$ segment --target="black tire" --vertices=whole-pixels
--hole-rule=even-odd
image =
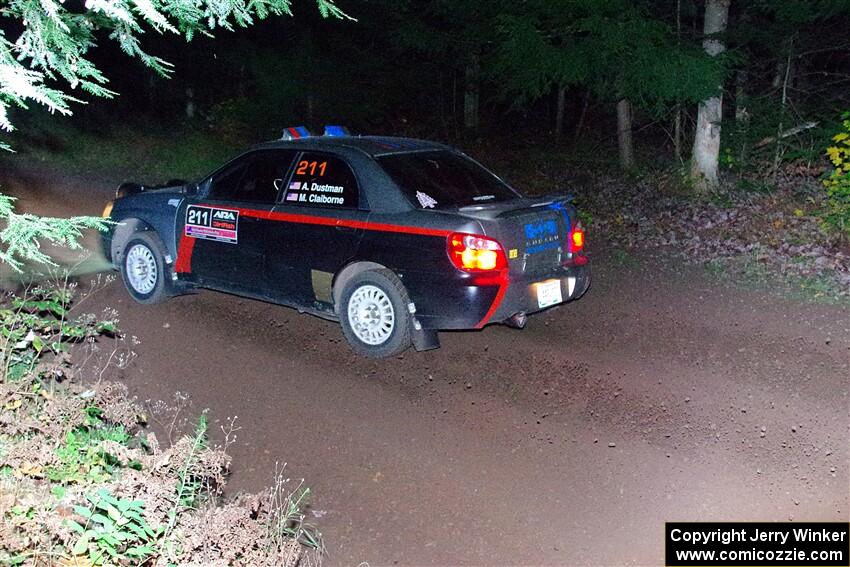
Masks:
[[[171,295],[171,286],[168,268],[165,263],[165,247],[155,232],[144,231],[134,233],[124,246],[120,268],[123,281],[128,292],[135,301],[144,304],[154,304],[166,301]],[[149,261],[147,267],[143,266],[145,258]],[[127,272],[131,269],[135,270],[134,275]],[[128,268],[128,264],[135,264],[134,268]]]
[[[361,272],[350,279],[346,284],[342,292],[339,313],[343,334],[353,350],[362,355],[374,358],[381,358],[395,356],[411,347],[411,334],[412,322],[408,308],[410,299],[402,283],[394,273],[386,269],[378,269]],[[392,328],[384,338],[382,334],[387,331],[386,321],[371,323],[361,323],[358,318],[355,307],[358,303],[368,305],[368,301],[361,298],[371,290],[370,286],[381,291],[388,300],[392,309],[393,319]],[[360,337],[365,333],[369,333],[366,327],[371,324],[381,327],[384,331],[374,331],[376,344],[371,344]],[[351,300],[359,290],[361,292],[353,305]],[[354,330],[356,325],[360,330]]]

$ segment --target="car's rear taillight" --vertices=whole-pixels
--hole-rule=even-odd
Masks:
[[[574,253],[582,253],[585,243],[585,233],[580,223],[577,224],[570,232],[568,242],[569,252]]]
[[[454,265],[461,270],[469,272],[488,272],[507,269],[507,261],[504,251],[500,243],[494,239],[480,235],[461,233],[452,233],[447,240],[447,249],[449,257]]]

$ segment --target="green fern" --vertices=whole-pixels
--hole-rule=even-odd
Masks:
[[[57,265],[42,249],[42,242],[47,242],[74,250],[83,248],[80,242],[84,230],[91,229],[103,231],[109,227],[109,221],[97,217],[81,216],[66,218],[43,217],[27,213],[19,214],[14,211],[15,198],[0,194],[0,221],[5,221],[5,225],[0,232],[0,261],[8,265],[16,271],[20,272],[27,261],[39,264]]]

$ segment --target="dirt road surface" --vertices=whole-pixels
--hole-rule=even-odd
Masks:
[[[212,423],[237,415],[238,440],[231,448],[235,465],[228,491],[261,489],[269,484],[278,461],[315,491],[309,518],[321,527],[328,547],[327,565],[590,565],[662,565],[664,521],[791,520],[849,520],[848,443],[850,439],[850,311],[842,307],[802,304],[728,286],[694,268],[684,268],[642,253],[629,262],[597,245],[594,255],[594,286],[583,300],[533,317],[524,331],[492,326],[480,332],[442,333],[442,349],[373,362],[351,354],[337,325],[278,307],[212,292],[182,297],[158,306],[135,305],[117,281],[91,299],[87,309],[118,308],[124,331],[139,338],[138,358],[122,377],[140,399],[170,399],[176,390],[190,395],[195,413],[209,407]],[[80,182],[19,174],[3,178],[4,190],[22,195],[24,207],[56,213],[98,213],[111,184],[91,181],[81,194]],[[44,196],[81,195],[60,206]]]

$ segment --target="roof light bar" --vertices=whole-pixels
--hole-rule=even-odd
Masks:
[[[336,125],[326,125],[324,129],[324,136],[331,137],[350,136],[350,132],[344,126]]]
[[[302,126],[295,127],[289,127],[284,129],[280,140],[292,140],[304,138],[311,137],[312,135],[306,127]]]

